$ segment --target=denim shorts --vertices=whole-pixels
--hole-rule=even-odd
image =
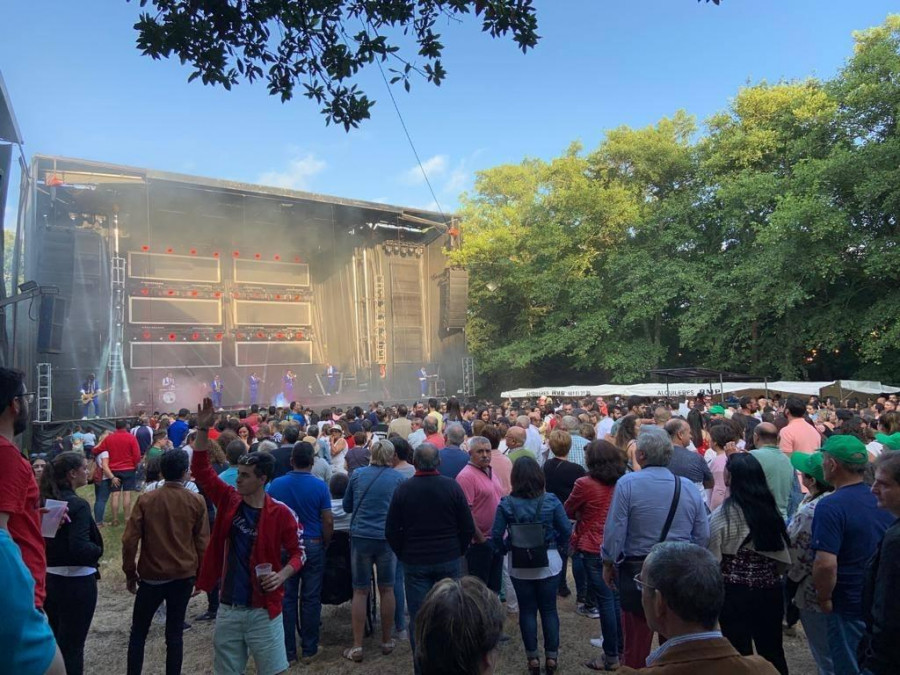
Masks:
[[[390,546],[386,540],[372,539],[353,536],[351,540],[351,568],[353,588],[358,590],[369,589],[372,579],[372,567],[375,566],[377,577],[377,586],[382,587],[393,587],[396,573],[396,558]]]

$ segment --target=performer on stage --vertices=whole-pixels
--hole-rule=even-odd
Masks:
[[[282,393],[285,405],[289,405],[294,399],[294,383],[296,379],[296,376],[291,369],[287,369],[282,379],[283,381],[283,388]]]
[[[418,373],[418,377],[420,389],[420,395],[423,397],[427,396],[427,387],[428,375],[425,367],[423,366]]]
[[[215,409],[221,409],[222,405],[222,394],[224,389],[224,385],[217,373],[210,384],[211,398]]]
[[[168,372],[162,381],[162,387],[164,390],[173,391],[176,387],[176,382],[174,377],[171,372]]]
[[[259,384],[264,381],[257,376],[256,372],[252,372],[248,379],[250,402],[251,405],[258,404]]]
[[[100,388],[93,373],[90,373],[87,378],[83,383],[80,391],[83,408],[83,418],[87,418],[93,405],[94,417],[99,417],[99,402]]]
[[[328,363],[325,370],[326,388],[326,395],[331,396],[336,391],[337,377],[337,370],[332,364]]]

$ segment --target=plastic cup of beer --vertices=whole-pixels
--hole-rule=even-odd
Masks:
[[[271,574],[273,570],[272,565],[273,564],[267,563],[255,565],[255,570],[257,578],[262,578],[267,576]]]

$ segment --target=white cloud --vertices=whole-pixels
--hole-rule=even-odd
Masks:
[[[443,187],[443,192],[447,194],[452,194],[456,196],[464,189],[468,186],[471,178],[471,173],[464,168],[466,162],[461,162],[450,174],[446,182]]]
[[[282,171],[273,170],[261,174],[257,179],[257,183],[267,186],[298,190],[308,190],[312,178],[326,168],[326,162],[317,158],[312,152],[303,156],[294,158],[290,160],[286,169]]]
[[[409,169],[403,173],[402,178],[403,182],[412,185],[420,185],[425,183],[425,179],[422,172],[423,169],[431,181],[445,173],[449,163],[449,158],[445,155],[436,155],[423,162],[421,167],[417,165]]]

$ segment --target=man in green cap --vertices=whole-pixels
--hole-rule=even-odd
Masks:
[[[709,413],[711,417],[725,417],[725,408],[720,405],[714,405],[709,408]]]
[[[854,675],[861,672],[855,654],[865,628],[862,603],[862,592],[865,567],[893,519],[889,513],[878,508],[877,500],[862,480],[868,463],[868,453],[864,444],[853,435],[833,435],[822,448],[824,477],[835,489],[834,494],[823,500],[816,508],[812,528],[812,549],[816,551],[812,574],[820,608],[827,616],[828,643],[835,673]]]
[[[884,450],[893,451],[900,450],[900,432],[894,432],[893,434],[875,433],[875,440],[882,444]]]

